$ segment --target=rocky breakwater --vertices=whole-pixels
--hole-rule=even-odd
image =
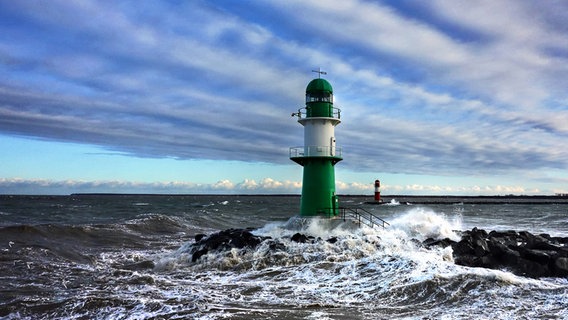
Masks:
[[[493,231],[489,232],[475,228],[469,231],[461,231],[461,241],[454,241],[448,238],[440,240],[434,239],[428,239],[419,244],[427,248],[452,246],[454,263],[464,266],[506,270],[518,275],[535,278],[546,277],[568,277],[568,237],[552,237],[546,234],[536,235],[526,231]],[[209,253],[229,251],[233,249],[253,250],[263,243],[267,244],[269,252],[286,250],[286,244],[279,239],[254,235],[252,227],[247,229],[229,229],[209,235],[199,234],[195,236],[195,243],[190,245],[191,262],[197,262],[203,256]],[[316,243],[325,240],[297,233],[290,237],[289,241],[300,243]],[[332,237],[324,241],[334,244],[338,241],[338,237]]]
[[[462,232],[462,239],[458,242],[447,239],[440,240],[428,239],[423,242],[426,247],[439,246],[445,247],[451,246],[453,250],[453,256],[456,264],[465,266],[507,270],[515,274],[534,278],[545,277],[568,277],[568,237],[552,237],[546,234],[536,235],[526,231],[494,231],[488,232],[481,229],[473,228],[472,230]]]
[[[270,251],[285,250],[287,246],[282,242],[274,238],[255,235],[251,232],[255,229],[248,228],[246,229],[229,229],[212,234],[208,236],[204,234],[199,234],[195,235],[195,243],[191,245],[191,261],[196,262],[203,256],[209,253],[228,251],[234,248],[239,249],[254,249],[267,240]],[[317,241],[324,241],[320,238],[317,238],[299,233],[296,233],[289,238],[290,241],[300,243],[314,243]],[[337,241],[337,237],[331,237],[325,241],[333,244]]]

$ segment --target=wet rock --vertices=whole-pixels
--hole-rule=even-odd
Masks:
[[[204,248],[196,251],[192,254],[192,262],[193,262],[197,261],[200,257],[208,253],[208,249]]]
[[[269,246],[269,250],[272,251],[286,251],[286,246],[282,243],[278,241],[276,241],[270,240]]]
[[[544,264],[546,264],[550,262],[552,258],[556,253],[555,251],[547,251],[535,249],[530,249],[522,247],[521,248],[520,246],[519,251],[522,257],[528,260],[533,261]]]
[[[474,267],[477,267],[479,263],[477,262],[478,258],[473,255],[454,255],[454,262],[459,265]]]
[[[556,238],[546,234],[536,235],[526,231],[492,231],[488,233],[483,230],[475,228],[470,231],[463,232],[461,241],[452,243],[454,260],[457,264],[466,266],[508,270],[518,275],[536,278],[543,277],[568,277],[568,249],[565,238]]]
[[[568,277],[568,257],[559,257],[555,259],[554,264],[554,269],[556,276],[563,277]]]
[[[518,237],[519,235],[519,233],[518,232],[514,230],[502,231],[494,231],[496,230],[492,231],[487,235],[490,237],[503,238]]]
[[[245,248],[255,248],[263,241],[271,237],[264,237],[256,236],[251,233],[252,229],[229,229],[207,236],[195,235],[196,242],[192,246],[190,253],[192,254],[192,262],[196,261],[202,256],[214,251],[225,251],[234,248],[242,249]]]
[[[486,238],[488,237],[488,233],[484,230],[483,229],[479,229],[475,227],[469,232],[470,236],[474,239],[481,239]]]
[[[453,252],[455,256],[457,256],[474,255],[475,251],[475,250],[472,243],[470,238],[467,237],[463,238],[458,242],[453,244],[452,247]]]
[[[552,241],[553,241],[553,239],[549,234],[545,234],[543,233],[538,236],[540,236],[547,239],[547,240]]]
[[[299,233],[295,233],[291,238],[291,242],[292,241],[300,243],[305,243],[311,241],[313,241],[315,238],[311,236],[307,236],[303,234]]]
[[[430,248],[428,247],[438,246],[444,248],[454,244],[456,242],[448,238],[442,239],[437,239],[429,238],[422,242],[422,243],[425,247]]]
[[[327,242],[333,244],[335,244],[338,240],[338,238],[336,237],[332,237],[328,239],[327,238]]]
[[[517,274],[534,278],[544,277],[551,276],[551,273],[547,262],[544,264],[529,260],[521,258],[517,260],[517,265],[512,270]]]
[[[512,249],[508,246],[512,246],[508,241],[504,241],[497,238],[490,238],[488,246],[490,255],[498,260],[507,264],[510,263],[515,263],[516,259],[520,257],[520,253]]]
[[[474,252],[477,257],[482,257],[488,255],[490,252],[489,246],[485,239],[481,238],[477,239],[475,239],[473,243]]]

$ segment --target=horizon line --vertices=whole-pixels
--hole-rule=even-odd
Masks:
[[[0,194],[0,196],[59,196],[63,197],[68,196],[258,196],[300,197],[302,195],[298,193],[241,193],[243,194],[237,193],[127,193],[121,192],[117,193],[109,192],[88,192],[86,193],[56,194]],[[396,197],[413,198],[534,198],[540,198],[544,199],[549,198],[568,198],[568,194],[540,195],[514,194],[498,195],[500,194],[490,195],[455,195],[450,194],[444,195],[418,195],[396,194],[386,194],[380,196],[383,198],[392,198]],[[374,194],[338,194],[339,197],[374,197]]]

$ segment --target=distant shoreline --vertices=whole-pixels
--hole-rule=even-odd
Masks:
[[[298,194],[255,194],[209,193],[211,194],[203,193],[132,193],[89,192],[87,193],[55,194],[0,194],[0,196],[249,196],[268,197],[272,196],[291,197],[298,197],[302,195]],[[415,195],[393,194],[382,194],[380,198],[430,198],[453,199],[568,199],[568,195],[484,195]],[[338,194],[339,197],[348,197],[355,198],[368,197],[373,198],[374,194]]]
[[[568,197],[564,196],[554,195],[499,195],[488,196],[486,195],[480,196],[428,196],[406,195],[386,195],[381,197],[383,203],[388,203],[393,199],[402,204],[410,203],[411,204],[568,204]],[[379,204],[372,200],[365,203],[369,204]]]

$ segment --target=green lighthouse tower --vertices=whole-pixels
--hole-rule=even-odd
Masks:
[[[323,78],[319,77],[310,82],[306,89],[306,107],[291,115],[298,117],[298,122],[304,126],[304,146],[290,148],[290,159],[303,166],[303,178],[300,216],[317,216],[332,217],[339,214],[339,205],[335,190],[335,175],[334,168],[335,164],[342,160],[340,148],[336,147],[334,129],[340,122],[340,109],[333,107],[333,90],[331,84]],[[327,73],[320,71],[315,71],[321,75]]]

